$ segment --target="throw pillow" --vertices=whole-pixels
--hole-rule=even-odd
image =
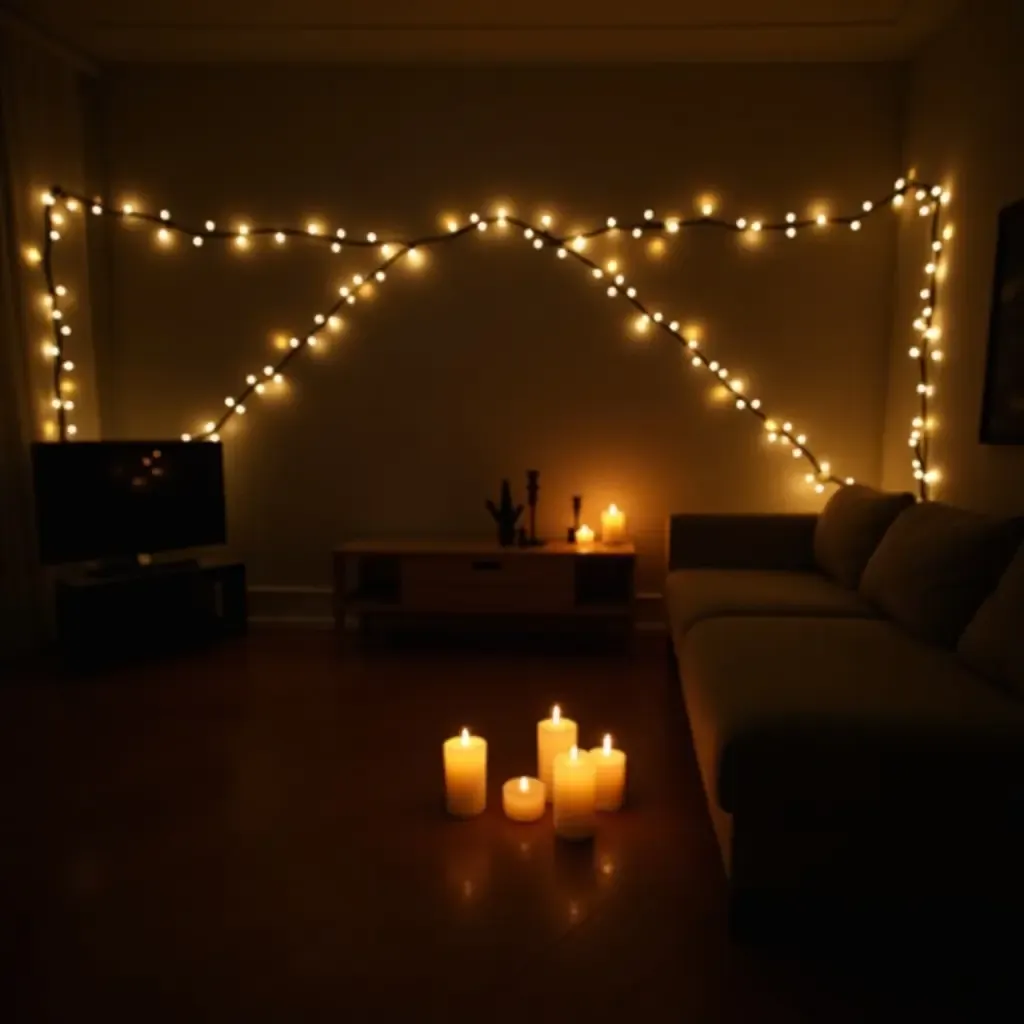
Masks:
[[[901,512],[915,503],[911,493],[884,493],[863,485],[854,484],[841,487],[830,499],[818,518],[813,539],[815,560],[822,571],[847,588],[857,589],[865,566],[891,524]]]
[[[983,603],[961,637],[957,650],[962,659],[976,671],[1024,698],[1024,577],[1024,546],[1022,546],[999,581],[995,590]]]
[[[922,502],[903,511],[893,523],[865,567],[859,592],[909,633],[925,641],[952,648],[985,598],[991,593],[1022,538],[1020,520],[1000,520],[936,502]]]

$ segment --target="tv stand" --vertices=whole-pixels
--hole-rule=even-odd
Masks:
[[[200,567],[199,559],[191,558],[152,562],[144,562],[136,558],[106,560],[88,569],[86,575],[92,579],[108,579],[186,570],[197,571]]]
[[[243,563],[203,563],[193,560],[135,566],[115,572],[110,565],[103,574],[84,573],[63,578],[56,583],[56,626],[58,646],[63,659],[71,668],[97,668],[132,660],[177,652],[230,636],[245,633],[247,621],[245,571]]]

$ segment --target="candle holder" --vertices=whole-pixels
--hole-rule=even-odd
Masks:
[[[568,529],[567,536],[568,543],[574,543],[576,539],[576,533],[580,525],[580,516],[582,504],[582,496],[578,495],[574,495],[572,499],[573,517],[573,525]]]
[[[528,546],[538,546],[544,543],[536,538],[536,512],[539,490],[539,470],[527,470],[527,501],[529,509],[529,527]]]
[[[488,499],[485,504],[497,524],[499,545],[505,547],[514,545],[516,538],[516,524],[523,509],[523,505],[515,505],[512,499],[509,481],[505,479],[502,483],[499,505]]]

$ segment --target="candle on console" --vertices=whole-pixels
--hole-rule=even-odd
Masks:
[[[539,779],[523,776],[516,779],[510,779],[503,785],[502,794],[503,808],[509,819],[520,822],[533,822],[542,817],[545,811],[547,787]]]
[[[555,757],[575,746],[578,741],[578,731],[576,721],[562,717],[560,707],[556,704],[552,710],[551,718],[539,721],[537,728],[538,777],[546,788],[546,798],[549,803],[552,799],[553,767]]]
[[[575,532],[575,541],[578,547],[584,549],[592,548],[595,538],[595,534],[592,528],[583,523]]]
[[[622,543],[625,538],[625,515],[614,503],[601,513],[602,535],[602,542],[606,544]]]
[[[596,775],[593,760],[586,752],[581,752],[575,745],[567,752],[560,753],[554,760],[553,813],[555,834],[562,838],[574,840],[588,839],[593,836],[595,825]]]
[[[472,736],[465,727],[459,736],[445,740],[443,747],[447,812],[458,817],[470,817],[482,813],[486,806],[486,781],[487,743],[482,737]]]
[[[595,784],[596,794],[595,803],[597,811],[615,811],[620,809],[624,799],[626,775],[626,756],[624,752],[612,747],[612,736],[605,735],[602,747],[594,748],[590,751],[590,756],[595,768]]]

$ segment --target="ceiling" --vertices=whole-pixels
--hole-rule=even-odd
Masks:
[[[311,0],[0,0],[0,6],[82,53],[104,61],[381,61],[546,62],[707,60],[712,61],[843,61],[898,60],[909,56],[951,15],[959,0],[618,0]]]

